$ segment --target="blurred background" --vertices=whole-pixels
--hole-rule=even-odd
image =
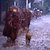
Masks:
[[[0,0],[0,24],[2,22],[4,17],[3,17],[8,8],[9,7],[14,5],[19,7],[22,8],[29,8],[33,10],[35,8],[42,9],[43,10],[43,14],[48,14],[46,13],[50,12],[50,0]]]

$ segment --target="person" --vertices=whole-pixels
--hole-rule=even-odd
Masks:
[[[26,45],[30,45],[30,43],[32,35],[30,32],[27,32],[26,35]]]

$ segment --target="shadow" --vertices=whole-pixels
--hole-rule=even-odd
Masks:
[[[4,43],[3,46],[4,47],[11,47],[16,45],[15,42],[7,41],[9,42]]]
[[[30,44],[26,44],[26,47],[29,48],[31,47]]]

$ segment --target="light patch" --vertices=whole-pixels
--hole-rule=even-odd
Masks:
[[[36,11],[41,11],[39,9]]]
[[[13,9],[13,12],[16,12],[16,9]]]

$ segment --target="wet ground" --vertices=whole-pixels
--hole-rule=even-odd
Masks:
[[[4,47],[3,46],[4,43],[6,43],[7,37],[4,37],[2,34],[1,30],[0,31],[1,36],[0,37],[0,50],[50,50],[50,15],[44,15],[46,16],[42,16],[36,19],[33,19],[30,24],[30,28],[29,26],[30,31],[32,34],[30,45],[31,46],[27,46],[25,40],[25,34],[20,35],[16,40],[16,42],[14,46]],[[3,29],[4,25],[3,27],[1,24],[0,29],[2,29]]]

